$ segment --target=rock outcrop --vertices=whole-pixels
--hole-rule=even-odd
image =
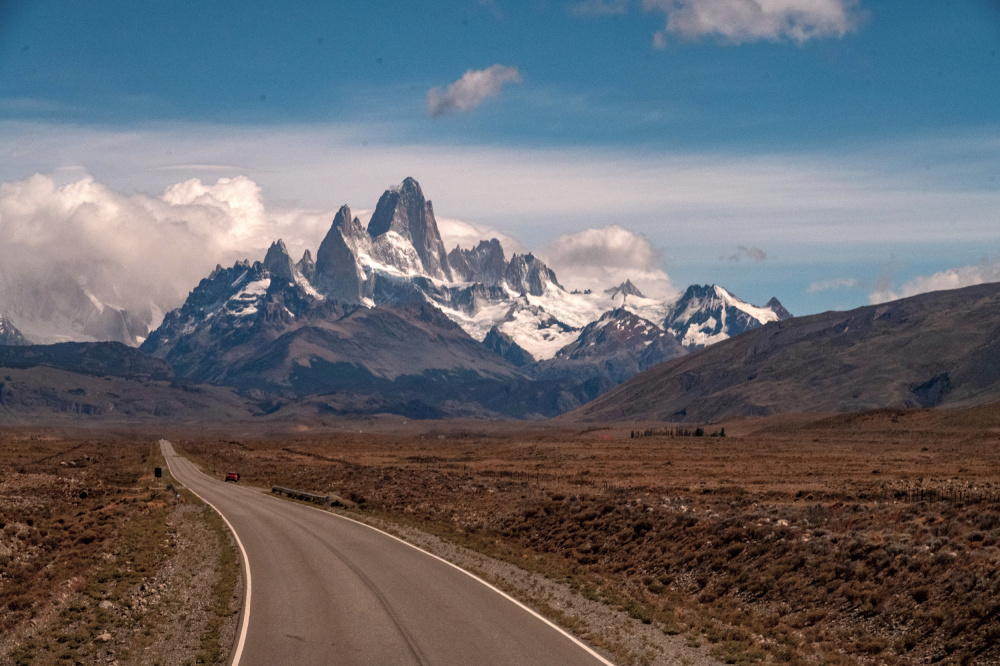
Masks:
[[[291,258],[283,241],[279,239],[270,246],[263,263],[265,268],[267,268],[272,278],[283,280],[287,282],[295,282],[295,275],[297,269]]]
[[[604,293],[608,295],[613,299],[621,296],[623,300],[628,296],[633,296],[641,298],[645,298],[641,292],[630,280],[626,280],[624,283],[612,288],[606,289]]]
[[[483,342],[483,345],[490,351],[503,358],[516,367],[522,367],[533,364],[535,360],[527,351],[522,348],[509,336],[499,331],[498,327],[493,327],[489,332]]]
[[[457,247],[449,253],[448,257],[453,273],[456,278],[469,282],[475,282],[490,286],[503,285],[507,265],[503,249],[499,240],[494,238],[488,241],[482,240],[475,248],[467,250]]]
[[[360,303],[365,290],[366,277],[358,261],[359,245],[367,244],[366,234],[356,218],[352,218],[350,208],[345,205],[340,208],[333,221],[331,228],[322,242],[316,254],[313,284],[318,291],[328,297],[347,303]]]
[[[544,295],[547,285],[551,284],[562,290],[554,272],[532,254],[528,253],[522,255],[514,254],[505,269],[505,280],[511,289],[522,294],[526,293],[536,296]]]

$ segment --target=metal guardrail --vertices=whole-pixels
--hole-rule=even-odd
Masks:
[[[272,487],[272,493],[285,495],[292,498],[307,501],[318,503],[324,506],[330,506],[332,503],[332,498],[329,496],[324,496],[279,486]]]
[[[295,499],[318,503],[324,506],[341,507],[348,509],[356,509],[358,505],[353,501],[346,499],[335,494],[325,495],[320,495],[279,486],[274,486],[271,493],[278,494],[282,494]]]

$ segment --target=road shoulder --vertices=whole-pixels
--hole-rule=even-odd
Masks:
[[[552,621],[602,654],[619,664],[643,664],[651,666],[717,666],[720,662],[710,657],[704,649],[686,644],[687,640],[654,623],[646,624],[624,612],[598,600],[587,598],[582,591],[567,582],[557,581],[536,572],[530,572],[515,565],[483,554],[413,527],[370,516],[365,516],[333,507],[330,512],[364,523],[390,534],[477,576]]]

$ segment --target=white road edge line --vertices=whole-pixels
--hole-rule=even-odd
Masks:
[[[238,643],[231,662],[231,666],[239,666],[246,640],[251,602],[251,594],[252,586],[249,560],[244,546],[233,526],[220,510],[185,484],[185,487],[203,502],[213,509],[224,521],[233,535],[240,549],[246,573],[246,589],[242,623]],[[164,456],[171,475],[178,480],[170,464],[169,458]],[[160,439],[160,443],[164,442],[172,445],[168,440]],[[174,455],[178,455],[174,450]]]
[[[443,563],[470,577],[519,607],[558,632],[606,666],[616,666],[579,639],[526,605],[480,577],[437,555],[423,549],[392,534],[373,526],[338,513],[335,513],[305,504],[300,504],[300,506],[318,511],[326,515],[349,521],[365,527],[380,533]],[[263,495],[286,504],[291,503],[265,492]]]

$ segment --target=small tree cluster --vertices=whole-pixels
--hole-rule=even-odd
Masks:
[[[672,427],[668,428],[654,429],[650,428],[643,430],[632,430],[629,437],[633,439],[639,438],[657,436],[666,437],[701,437],[705,436],[705,431],[703,427],[697,427],[693,429],[682,427]],[[721,427],[720,431],[712,433],[710,437],[725,437],[725,429]]]

